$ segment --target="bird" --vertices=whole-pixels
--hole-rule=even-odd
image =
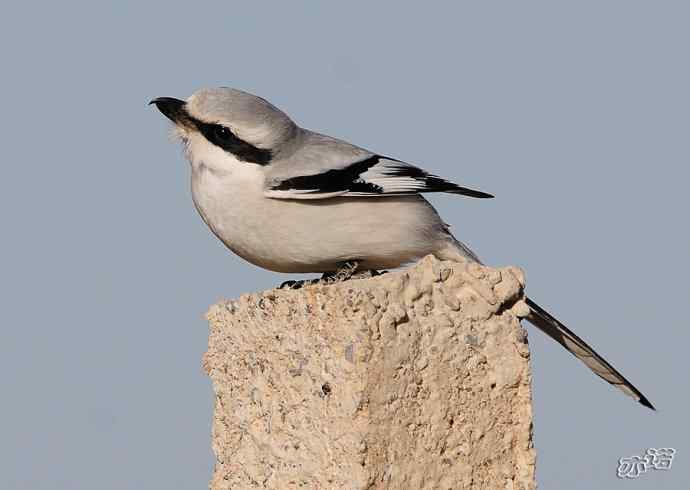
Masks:
[[[470,248],[454,237],[449,228],[423,194],[430,193],[449,193],[479,199],[493,198],[491,194],[456,184],[412,164],[376,153],[342,140],[300,127],[284,112],[265,99],[235,88],[220,87],[200,89],[185,100],[169,97],[155,98],[149,102],[173,123],[173,136],[181,141],[184,152],[191,165],[192,200],[201,217],[216,237],[238,256],[261,268],[284,273],[322,273],[324,280],[345,280],[362,271],[377,271],[401,267],[430,254],[441,260],[483,262]],[[525,297],[529,310],[526,319],[581,361],[594,373],[650,409],[656,410],[648,399],[604,358],[560,321],[530,298]]]

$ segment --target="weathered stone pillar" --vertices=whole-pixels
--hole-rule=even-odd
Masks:
[[[444,262],[428,257],[411,269],[332,285],[309,286],[300,290],[271,290],[216,304],[209,310],[210,341],[204,364],[213,382],[216,398],[213,426],[213,446],[217,459],[211,489],[266,489],[534,489],[535,452],[532,446],[529,350],[518,317],[527,311],[522,299],[523,276],[516,268],[492,269],[473,264]]]

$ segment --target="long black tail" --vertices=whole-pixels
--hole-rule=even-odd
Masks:
[[[526,319],[550,337],[559,343],[567,350],[589,367],[595,374],[617,387],[626,394],[634,398],[643,405],[653,410],[656,410],[646,397],[609,363],[594,351],[591,347],[554,317],[529,298],[526,298],[526,302],[530,308],[531,312]]]

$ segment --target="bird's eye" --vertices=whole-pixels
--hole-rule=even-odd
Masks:
[[[226,127],[217,124],[214,128],[214,135],[218,141],[225,142],[223,141],[228,141],[232,138],[232,134],[230,130]]]

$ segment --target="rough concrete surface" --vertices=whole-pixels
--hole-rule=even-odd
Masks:
[[[522,300],[523,274],[516,268],[491,269],[474,264],[441,262],[429,256],[411,269],[332,285],[316,285],[297,290],[269,290],[214,305],[209,311],[210,339],[204,365],[212,380],[216,396],[213,424],[213,448],[217,458],[211,489],[529,489],[534,488],[535,454],[532,443],[531,375],[526,335],[518,320],[527,310]]]

